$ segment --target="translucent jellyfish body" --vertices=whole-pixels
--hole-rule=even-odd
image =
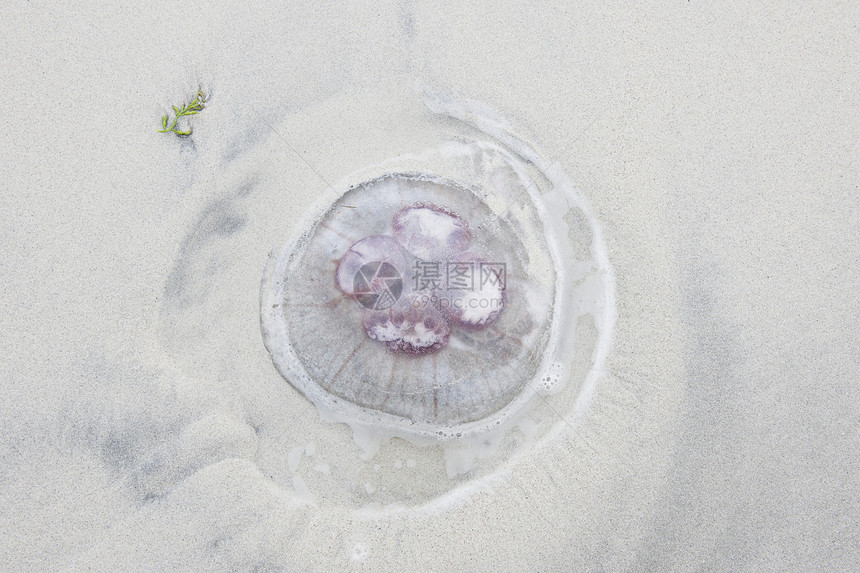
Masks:
[[[350,424],[358,443],[370,452],[393,435],[419,444],[438,443],[445,445],[450,475],[465,470],[484,445],[498,440],[527,411],[537,395],[555,393],[567,382],[575,353],[579,318],[589,313],[602,319],[609,268],[603,250],[583,222],[583,206],[565,178],[539,167],[543,180],[538,183],[522,159],[493,143],[449,143],[420,155],[397,158],[389,171],[382,167],[352,177],[308,215],[298,235],[271,255],[261,288],[261,323],[265,343],[280,374],[316,405],[326,419]],[[451,463],[453,448],[466,448],[463,467]]]
[[[330,206],[302,238],[277,255],[264,296],[263,322],[266,343],[283,375],[314,402],[361,421],[428,436],[449,435],[460,427],[493,418],[517,400],[539,373],[551,323],[555,276],[545,240],[530,245],[523,241],[522,228],[540,221],[534,208],[520,216],[499,217],[483,199],[479,190],[426,174],[389,174],[351,188]]]

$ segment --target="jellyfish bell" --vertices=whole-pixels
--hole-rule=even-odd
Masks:
[[[465,433],[479,434],[507,417],[534,393],[530,383],[540,372],[551,325],[555,273],[549,265],[534,266],[549,247],[537,228],[529,234],[539,242],[524,246],[521,227],[538,219],[494,212],[475,188],[422,173],[390,173],[349,188],[317,217],[298,241],[290,243],[272,258],[263,288],[262,323],[266,344],[281,375],[316,404],[341,421],[386,429],[395,435],[425,442]],[[478,273],[490,263],[516,278],[503,287],[483,281]],[[342,294],[349,295],[352,304],[321,304]],[[392,303],[381,307],[378,296],[386,291]],[[384,264],[397,271],[378,276]],[[462,277],[463,270],[475,276]]]
[[[567,379],[576,338],[575,317],[594,310],[575,301],[571,269],[600,269],[601,262],[580,261],[584,247],[571,248],[570,243],[588,237],[588,229],[575,229],[564,220],[577,208],[566,181],[536,184],[520,162],[503,148],[487,143],[450,143],[416,156],[402,156],[349,177],[310,213],[294,238],[271,254],[261,286],[261,323],[264,342],[280,375],[316,406],[324,420],[349,424],[355,440],[368,456],[394,436],[419,446],[438,444],[445,450],[446,458],[465,460],[448,466],[448,476],[463,472],[487,444],[499,445],[501,437],[532,411],[536,396],[557,393]],[[563,408],[573,408],[569,396]]]

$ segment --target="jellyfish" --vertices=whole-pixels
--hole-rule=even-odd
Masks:
[[[556,275],[549,258],[550,247],[539,227],[537,207],[520,199],[517,209],[499,213],[488,204],[484,190],[424,173],[390,173],[351,187],[321,215],[299,241],[285,246],[272,262],[264,291],[263,324],[266,343],[282,375],[313,401],[341,417],[425,436],[450,436],[467,427],[492,426],[527,393],[544,365],[542,360],[549,342]]]

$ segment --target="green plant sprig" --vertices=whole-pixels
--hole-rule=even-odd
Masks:
[[[174,120],[169,128],[167,124],[169,119],[168,115],[163,116],[162,121],[162,129],[157,131],[161,133],[174,132],[177,136],[188,137],[192,132],[190,125],[185,132],[176,128],[180,117],[189,116],[197,114],[204,109],[204,105],[209,97],[201,90],[199,90],[194,100],[188,104],[183,104],[182,109],[176,106],[172,106],[175,114]]]

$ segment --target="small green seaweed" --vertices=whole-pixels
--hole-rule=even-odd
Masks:
[[[187,105],[183,103],[183,107],[172,106],[175,114],[172,124],[169,128],[168,125],[169,116],[165,115],[162,119],[162,129],[157,131],[161,133],[173,132],[178,136],[187,137],[193,132],[190,126],[184,131],[177,129],[178,122],[181,117],[195,115],[204,109],[204,105],[207,101],[208,97],[201,88],[197,93],[195,99]]]

